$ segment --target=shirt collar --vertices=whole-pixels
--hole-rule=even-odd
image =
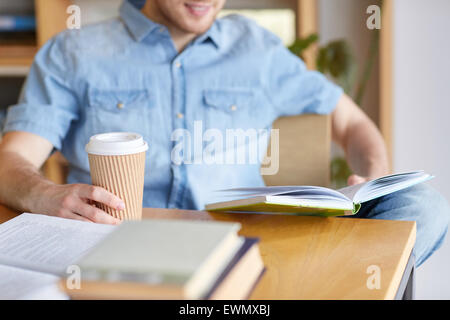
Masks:
[[[205,41],[209,39],[218,49],[220,46],[220,30],[217,19],[216,19],[208,31],[198,37],[195,41],[196,43],[200,43]]]
[[[135,1],[124,0],[120,8],[120,15],[125,24],[136,41],[140,42],[148,35],[157,29],[163,28],[164,26],[154,22],[147,17],[141,13],[136,4],[129,2],[137,2]],[[218,23],[216,20],[213,24],[208,31],[198,37],[195,41],[195,43],[200,43],[205,41],[209,39],[218,49],[220,42],[220,35]]]
[[[145,37],[156,29],[162,27],[162,26],[154,22],[141,13],[140,10],[127,0],[124,0],[119,10],[120,11],[120,15],[125,24],[136,41],[142,41]]]

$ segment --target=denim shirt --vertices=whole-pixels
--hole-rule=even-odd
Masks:
[[[329,114],[334,108],[343,91],[318,72],[307,70],[304,63],[285,48],[279,38],[250,20],[238,15],[217,19],[208,31],[195,39],[179,54],[176,49],[167,28],[148,19],[130,2],[125,1],[120,8],[120,17],[76,30],[66,30],[47,42],[36,55],[18,103],[8,109],[3,131],[24,131],[36,134],[50,141],[56,150],[60,150],[70,163],[69,183],[90,183],[88,158],[84,148],[90,136],[104,132],[122,131],[141,133],[150,146],[146,156],[146,170],[143,206],[148,207],[202,209],[205,204],[219,199],[216,190],[234,187],[262,186],[264,183],[260,173],[260,161],[267,145],[267,132],[277,117],[307,113]],[[259,147],[257,161],[247,152],[245,157],[236,160],[237,149],[244,149],[257,143]]]

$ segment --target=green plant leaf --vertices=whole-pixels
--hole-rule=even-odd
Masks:
[[[352,174],[351,170],[349,167],[345,158],[340,157],[336,157],[332,159],[331,164],[331,184],[333,188],[337,189],[345,187],[347,185],[347,181],[348,177]]]
[[[318,35],[316,34],[312,34],[304,38],[299,38],[295,40],[293,44],[288,47],[289,50],[294,54],[300,57],[301,57],[303,52],[314,43],[318,41]]]
[[[349,94],[354,85],[356,73],[356,62],[351,49],[345,40],[337,40],[329,43],[325,46],[319,49],[319,53],[316,59],[317,70],[325,74],[328,74],[343,88],[345,92]]]
[[[323,73],[327,73],[328,67],[328,62],[330,59],[330,57],[328,55],[328,50],[325,48],[320,48],[316,60],[316,67],[319,72]]]

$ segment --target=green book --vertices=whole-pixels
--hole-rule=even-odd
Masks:
[[[356,214],[365,202],[375,199],[429,180],[434,177],[422,171],[411,172],[389,175],[360,184],[347,187],[337,190],[316,186],[277,186],[253,188],[238,188],[223,190],[219,191],[225,196],[235,197],[235,200],[218,202],[205,205],[205,210],[224,212],[276,213],[300,215],[334,216],[351,215]]]

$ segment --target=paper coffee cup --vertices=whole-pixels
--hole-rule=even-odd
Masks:
[[[100,203],[96,203],[98,207],[114,217],[123,220],[138,220],[142,218],[142,209],[144,182],[145,166],[145,154],[148,146],[140,134],[124,132],[111,132],[92,136],[85,149],[88,154],[92,184],[106,189],[123,200],[125,204],[125,210],[117,210]]]

